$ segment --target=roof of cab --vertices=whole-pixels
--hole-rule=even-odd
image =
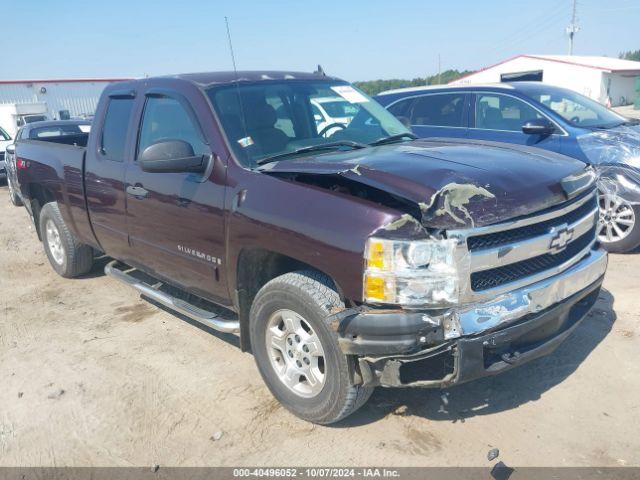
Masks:
[[[379,93],[380,96],[387,95],[405,93],[418,92],[435,90],[456,90],[473,89],[492,88],[509,90],[513,90],[515,87],[509,83],[490,83],[486,84],[475,84],[457,85],[455,84],[433,85],[401,88],[384,91]]]
[[[170,77],[189,81],[205,87],[223,84],[230,84],[236,82],[253,82],[283,80],[341,80],[321,73],[298,72],[288,71],[222,71],[220,72],[209,72],[182,74],[170,76]]]

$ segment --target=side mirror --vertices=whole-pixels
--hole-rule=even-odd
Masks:
[[[535,135],[549,135],[555,132],[555,127],[548,119],[544,118],[538,118],[527,121],[522,127],[522,132],[526,134]]]
[[[10,144],[6,146],[6,152],[13,155],[15,152],[15,144]]]
[[[193,148],[189,143],[181,140],[164,140],[155,143],[145,148],[138,158],[138,163],[143,171],[153,173],[203,173],[206,169],[208,156],[204,155],[195,155]]]

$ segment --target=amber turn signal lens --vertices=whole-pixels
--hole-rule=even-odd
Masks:
[[[378,300],[385,301],[385,281],[383,277],[379,277],[368,275],[365,279],[365,298]]]
[[[382,269],[384,266],[384,245],[382,241],[371,240],[368,246],[368,251],[367,266],[370,268],[375,268]]]

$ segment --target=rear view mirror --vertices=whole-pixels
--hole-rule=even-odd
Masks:
[[[6,152],[13,155],[15,152],[15,144],[10,144],[6,146]]]
[[[204,155],[195,155],[193,148],[189,143],[181,140],[164,140],[155,143],[145,148],[138,158],[138,163],[143,171],[153,173],[203,173],[206,169],[208,156]]]
[[[538,118],[527,121],[522,127],[523,133],[533,135],[549,135],[555,132],[555,126],[548,119],[544,118]]]

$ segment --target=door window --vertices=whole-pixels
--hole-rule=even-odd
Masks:
[[[123,161],[125,154],[125,147],[130,119],[134,102],[133,98],[110,98],[104,121],[100,151],[106,158],[116,161]]]
[[[388,111],[392,113],[395,117],[408,117],[410,114],[409,110],[412,103],[414,99],[405,99],[396,102],[388,108]]]
[[[495,94],[478,94],[475,109],[475,127],[481,129],[521,132],[524,124],[528,121],[541,118],[545,118],[538,111],[526,103],[516,98],[510,96]]]
[[[412,125],[423,126],[461,127],[467,127],[463,117],[464,113],[464,93],[452,93],[450,94],[435,94],[422,96],[416,99],[411,109],[411,121]]]
[[[138,155],[151,145],[164,140],[183,140],[192,146],[195,156],[208,154],[208,149],[201,137],[198,128],[185,108],[178,100],[168,97],[149,97],[146,101],[140,133]]]

